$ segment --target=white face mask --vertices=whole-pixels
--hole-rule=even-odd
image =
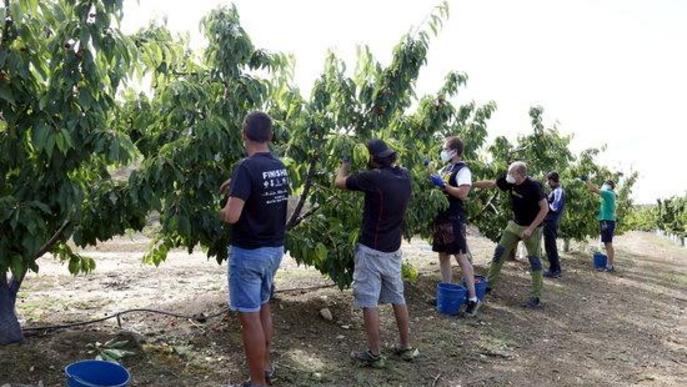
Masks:
[[[606,184],[603,184],[601,188],[601,190],[608,191],[606,190],[610,190],[610,186]]]
[[[453,150],[450,151],[446,150],[442,150],[440,156],[441,160],[445,163],[451,160],[455,154],[455,151]]]
[[[514,176],[510,174],[507,174],[506,178],[506,182],[510,184],[515,184],[516,182],[516,180]]]

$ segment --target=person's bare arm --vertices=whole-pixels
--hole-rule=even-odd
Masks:
[[[496,182],[496,180],[480,180],[482,181],[477,181],[473,183],[473,187],[480,189],[490,189],[495,188],[497,187]]]
[[[245,203],[242,199],[230,196],[224,208],[220,211],[219,215],[222,220],[230,224],[236,224],[240,218]]]
[[[225,194],[227,194],[229,189],[231,185],[231,178],[222,183],[219,189],[219,192],[224,195]]]
[[[589,181],[586,181],[586,184],[589,190],[594,193],[599,194],[600,194],[600,190],[599,187],[598,187]]]
[[[336,188],[345,189],[346,189],[346,182],[348,178],[349,174],[350,164],[346,162],[343,162],[337,171],[334,184]]]
[[[467,200],[468,195],[470,191],[471,187],[470,185],[463,185],[456,187],[451,186],[449,185],[445,185],[445,189],[444,187],[445,192],[452,196],[460,199],[464,201]]]
[[[543,221],[547,214],[549,210],[547,199],[543,199],[538,202],[540,208],[538,213],[533,222],[523,231],[521,235],[522,239],[526,239],[530,238],[534,231]]]

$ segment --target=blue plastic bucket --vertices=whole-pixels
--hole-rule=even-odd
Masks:
[[[596,269],[601,269],[606,267],[607,263],[607,256],[601,253],[595,253],[593,256],[593,264]]]
[[[477,298],[481,301],[485,298],[486,294],[486,289],[488,285],[488,281],[486,277],[478,275],[474,277],[475,285],[475,290]],[[464,279],[463,281],[463,285],[467,290],[467,284]]]
[[[467,290],[463,286],[447,283],[439,283],[437,286],[437,309],[440,313],[448,315],[455,315],[459,313],[460,308],[466,301]]]
[[[130,375],[127,369],[117,363],[97,360],[86,360],[73,363],[65,367],[65,374],[67,378],[67,386],[72,387],[123,387],[127,386],[130,380]]]

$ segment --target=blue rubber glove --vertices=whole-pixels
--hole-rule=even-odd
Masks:
[[[441,177],[438,175],[434,174],[430,176],[430,182],[434,185],[439,188],[443,188],[445,187],[445,183]]]
[[[423,165],[426,167],[430,164],[430,160],[427,158],[426,157],[423,161]]]

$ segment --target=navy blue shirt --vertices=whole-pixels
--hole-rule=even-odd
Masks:
[[[270,153],[257,153],[241,161],[234,171],[231,183],[230,196],[244,200],[245,204],[238,222],[233,225],[230,241],[232,246],[249,249],[264,247],[278,247],[284,245],[285,229],[289,191],[289,182],[286,168],[282,162]]]
[[[566,197],[565,192],[562,187],[558,186],[552,190],[549,194],[547,198],[549,205],[549,211],[545,219],[547,221],[551,221],[558,222],[562,215],[565,205]]]
[[[346,188],[353,191],[365,192],[363,220],[363,225],[359,242],[372,249],[383,252],[395,252],[400,248],[402,239],[402,228],[406,210],[411,194],[411,180],[407,170],[399,167],[387,167],[360,172],[347,178]]]

